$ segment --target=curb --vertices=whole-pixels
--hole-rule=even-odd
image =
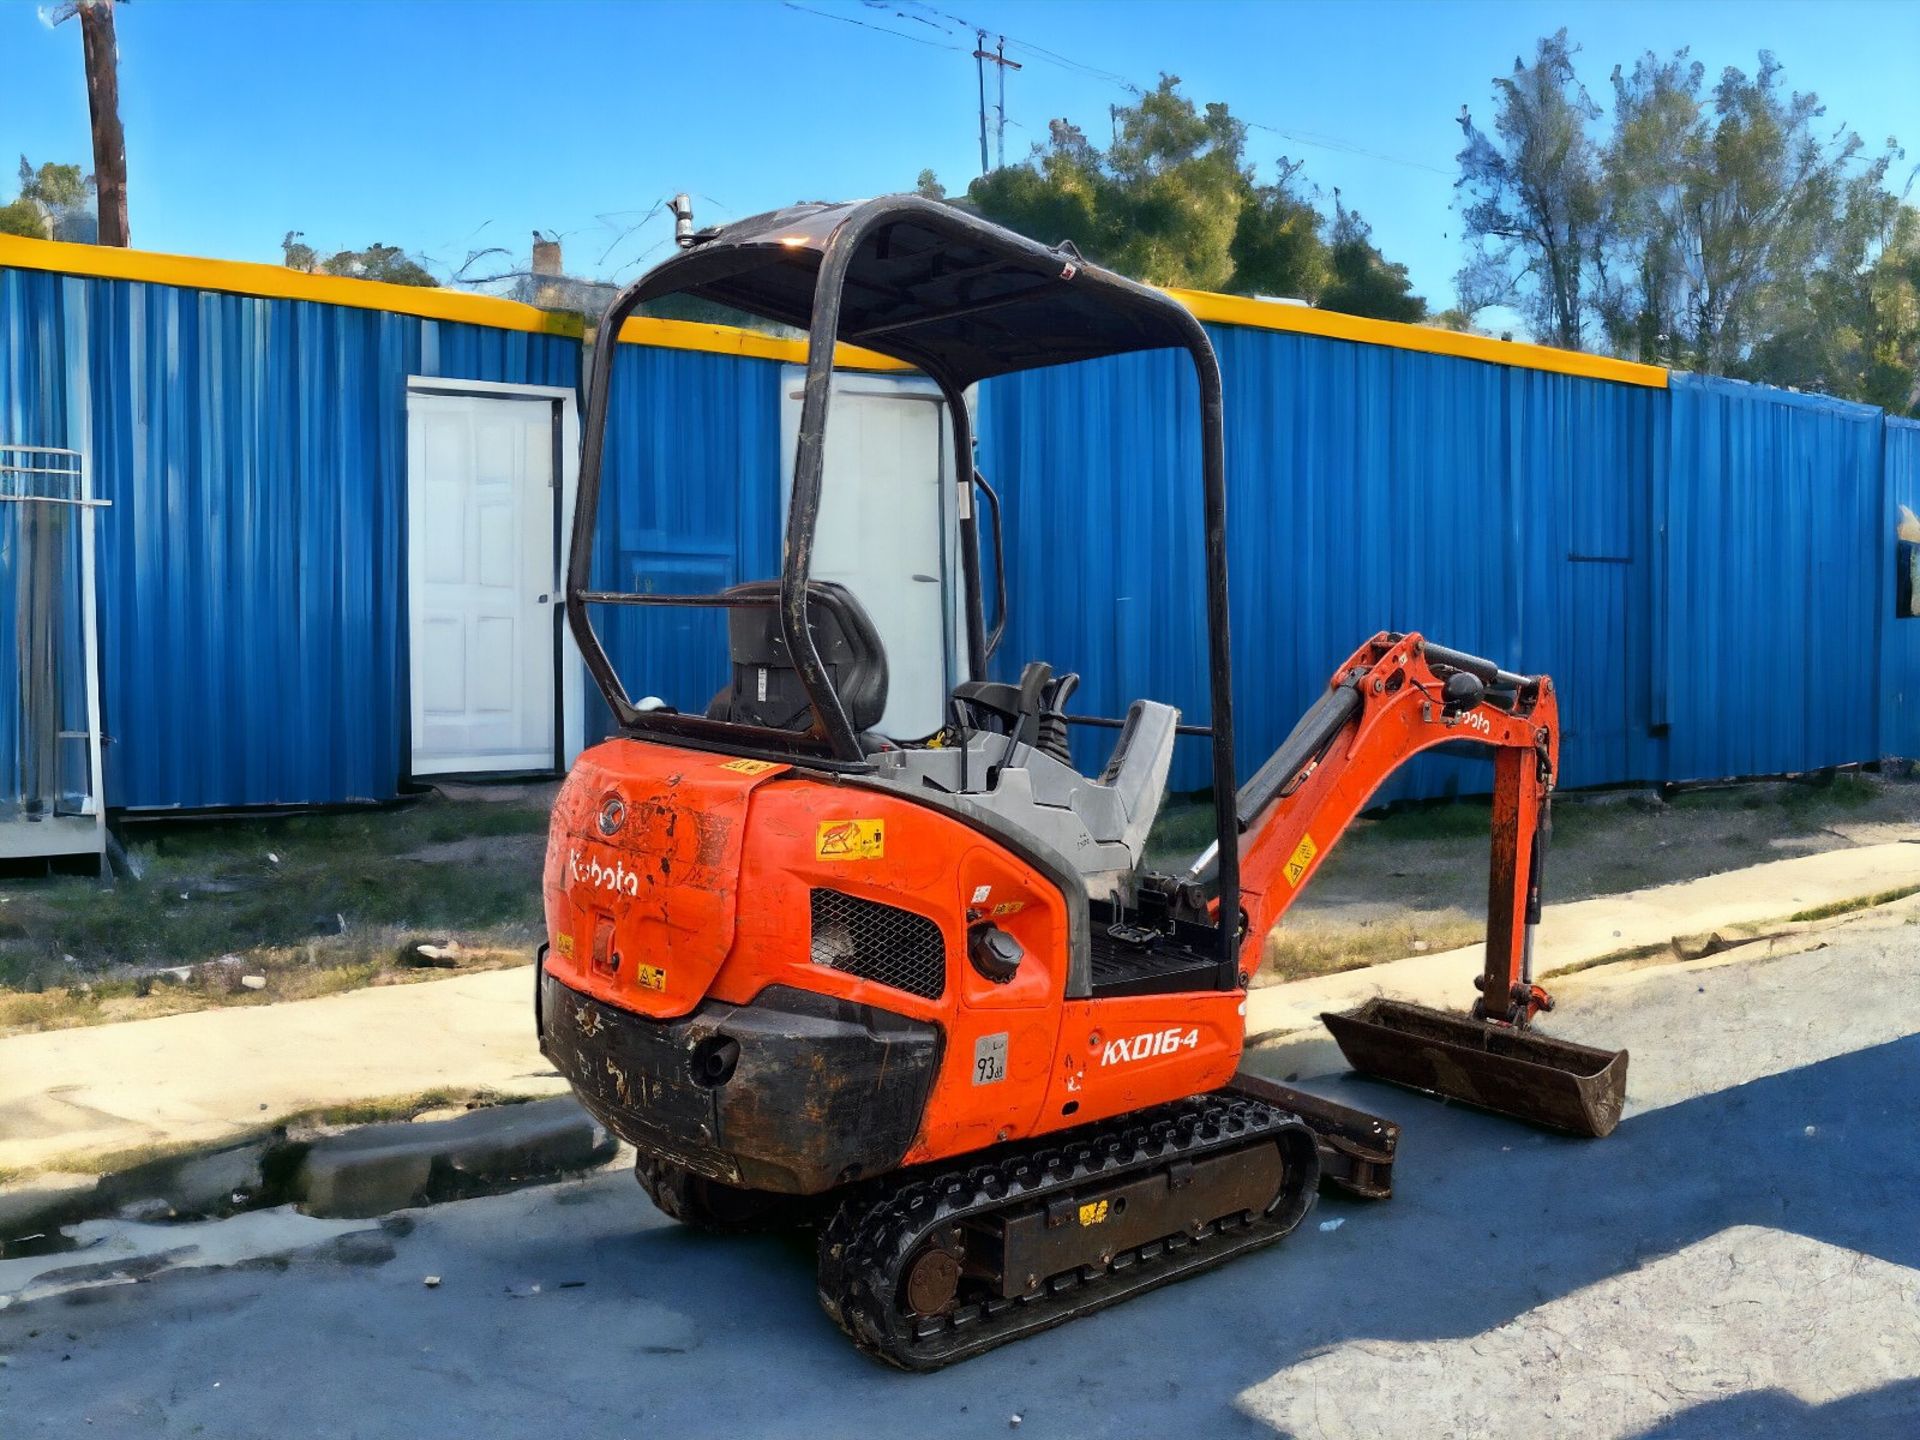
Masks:
[[[569,1096],[486,1107],[447,1120],[374,1124],[329,1134],[295,1137],[282,1128],[244,1141],[156,1160],[82,1184],[30,1187],[0,1197],[0,1258],[62,1248],[61,1228],[108,1217],[145,1221],[217,1217],[293,1204],[308,1216],[362,1220],[401,1209],[490,1194],[597,1168],[614,1157],[618,1143]]]

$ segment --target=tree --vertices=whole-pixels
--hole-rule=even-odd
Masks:
[[[948,197],[944,185],[940,183],[936,174],[931,168],[923,168],[919,173],[916,182],[915,193],[925,198],[936,200],[944,200]]]
[[[1862,175],[1850,180],[1838,240],[1828,261],[1813,273],[1782,325],[1755,346],[1748,360],[1749,373],[1772,383],[1859,400],[1899,414],[1920,415],[1920,213]]]
[[[287,268],[309,273],[317,271],[319,264],[319,257],[313,248],[303,243],[303,232],[287,231],[282,239],[283,263]]]
[[[93,183],[78,165],[46,163],[36,167],[23,155],[18,168],[19,194],[14,201],[0,209],[0,232],[27,236],[91,242],[94,237],[91,202]]]
[[[439,283],[433,275],[399,248],[375,242],[362,250],[341,250],[324,259],[301,239],[303,232],[290,231],[282,238],[283,262],[287,267],[310,272],[422,287],[436,287]]]
[[[1322,237],[1323,219],[1312,203],[1295,189],[1294,182],[1302,165],[1282,158],[1277,182],[1271,185],[1251,185],[1238,217],[1229,252],[1233,262],[1232,289],[1240,293],[1304,298],[1321,297],[1332,275],[1327,245]]]
[[[1601,113],[1575,75],[1573,47],[1564,29],[1540,40],[1531,65],[1516,57],[1510,76],[1494,78],[1495,104],[1492,136],[1478,129],[1464,105],[1458,120],[1467,142],[1458,157],[1465,232],[1476,247],[1458,281],[1464,308],[1475,309],[1515,298],[1539,337],[1569,349],[1581,346],[1588,301],[1584,288],[1601,238],[1604,210],[1600,161],[1587,127]]]
[[[1387,262],[1371,241],[1371,230],[1359,213],[1345,207],[1335,189],[1336,216],[1330,249],[1331,278],[1319,299],[1320,308],[1414,324],[1427,318],[1428,307],[1425,299],[1413,293],[1406,265]]]
[[[1048,243],[1069,239],[1087,256],[1147,283],[1170,287],[1223,288],[1234,272],[1230,248],[1248,184],[1241,162],[1245,128],[1219,104],[1200,109],[1178,91],[1178,77],[1163,76],[1157,89],[1116,114],[1117,137],[1104,155],[1066,119],[1050,122],[1048,144],[1038,149],[1032,164],[996,169],[969,186],[969,199],[983,214]]]
[[[1665,59],[1650,53],[1612,74],[1613,114],[1604,143],[1595,141],[1601,116],[1574,74],[1574,54],[1564,31],[1540,41],[1536,60],[1497,82],[1494,133],[1490,138],[1461,115],[1468,142],[1460,157],[1465,226],[1473,246],[1460,285],[1463,311],[1512,298],[1522,307],[1537,338],[1573,348],[1592,338],[1614,353],[1703,372],[1774,381],[1904,407],[1912,403],[1914,356],[1905,300],[1913,223],[1884,185],[1896,146],[1870,157],[1852,129],[1819,123],[1826,112],[1816,96],[1788,91],[1777,59],[1763,51],[1753,74],[1729,67],[1713,86],[1685,48]]]
[[[1104,152],[1066,118],[1050,122],[1048,139],[1025,164],[1002,167],[971,183],[966,201],[982,214],[1047,244],[1068,240],[1089,258],[1150,284],[1297,297],[1364,314],[1424,314],[1424,302],[1406,294],[1403,268],[1387,265],[1359,227],[1344,283],[1338,287],[1322,215],[1298,186],[1300,166],[1282,158],[1273,184],[1261,184],[1244,156],[1246,128],[1223,104],[1198,105],[1179,92],[1179,78],[1164,75],[1157,89],[1113,113],[1114,140]]]
[[[1105,158],[1113,181],[1113,219],[1118,221],[1108,249],[1113,267],[1152,284],[1218,290],[1226,288],[1233,276],[1232,244],[1248,184],[1242,161],[1246,129],[1223,104],[1209,103],[1202,112],[1178,92],[1178,77],[1163,75],[1159,86],[1116,116],[1118,133]]]
[[[22,196],[0,207],[0,233],[39,239],[47,238],[45,222],[38,209]]]
[[[1699,96],[1705,69],[1683,49],[1664,62],[1650,52],[1641,57],[1630,74],[1616,65],[1611,78],[1614,95],[1614,127],[1602,159],[1609,219],[1607,243],[1597,254],[1598,278],[1594,299],[1601,327],[1612,352],[1657,364],[1673,357],[1680,325],[1675,306],[1680,305],[1685,199],[1691,176],[1700,168],[1703,118]]]
[[[1764,51],[1753,77],[1729,67],[1713,92],[1711,116],[1690,151],[1695,161],[1684,174],[1675,215],[1677,296],[1671,303],[1681,361],[1706,373],[1743,373],[1751,348],[1775,332],[1800,300],[1805,280],[1841,239],[1847,168],[1864,149],[1858,135],[1843,126],[1825,141],[1814,133],[1813,123],[1826,112],[1814,94],[1783,94],[1778,61]],[[1881,189],[1892,150],[1869,163],[1863,178],[1871,190]]]

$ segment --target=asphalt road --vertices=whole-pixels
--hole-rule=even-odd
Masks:
[[[1607,1142],[1567,1141],[1340,1074],[1329,1046],[1266,1053],[1265,1065],[1404,1122],[1397,1197],[1382,1206],[1324,1201],[1285,1245],[932,1376],[898,1375],[857,1356],[816,1307],[808,1240],[713,1240],[672,1226],[623,1173],[414,1213],[412,1231],[258,1266],[180,1273],[0,1310],[0,1434],[272,1436],[1000,1436],[1083,1436],[1686,1437],[1789,1435],[1869,1440],[1920,1433],[1920,987],[1913,972],[1920,929],[1843,930],[1824,950],[1757,962],[1629,975],[1594,972],[1564,986],[1556,1032],[1634,1049],[1630,1116]]]

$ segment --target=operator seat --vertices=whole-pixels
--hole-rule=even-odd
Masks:
[[[815,718],[785,640],[779,610],[780,580],[744,582],[721,592],[724,597],[765,602],[730,606],[727,615],[731,675],[708,707],[707,718],[797,732],[809,731]],[[853,727],[867,745],[878,744],[878,737],[869,737],[886,709],[889,671],[879,635],[863,606],[849,590],[835,582],[807,582],[809,624],[816,648]]]

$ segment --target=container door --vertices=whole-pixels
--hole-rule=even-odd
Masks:
[[[555,402],[546,397],[410,392],[408,481],[411,746],[413,775],[557,770],[556,738],[558,574],[557,431]]]
[[[944,723],[946,700],[964,665],[964,612],[959,599],[957,515],[945,405],[936,386],[922,377],[842,374],[835,379],[825,447],[822,499],[811,570],[812,579],[842,583],[867,609],[885,649],[889,674],[888,702],[878,729],[891,738],[910,739],[929,735]],[[782,373],[782,524],[790,490],[805,371],[791,366]]]

